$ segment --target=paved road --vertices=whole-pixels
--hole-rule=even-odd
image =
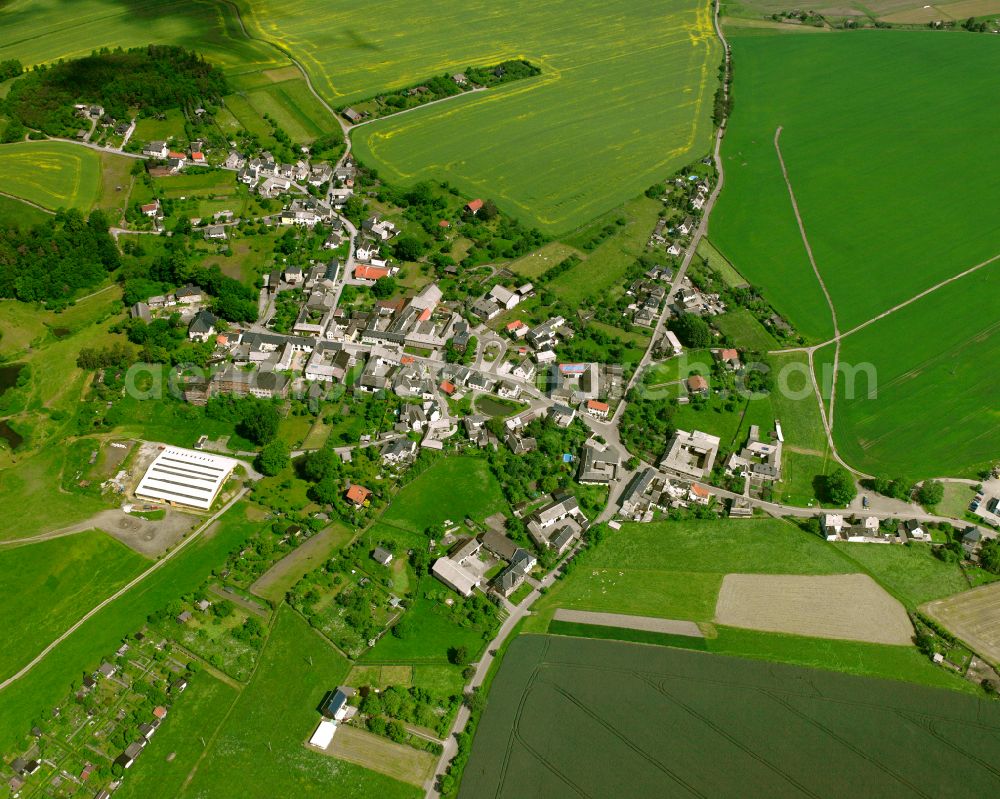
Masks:
[[[724,185],[724,170],[721,155],[721,146],[726,128],[725,121],[716,132],[715,143],[712,156],[717,174],[717,182],[703,209],[702,217],[694,233],[681,265],[671,284],[664,301],[664,307],[658,319],[648,346],[623,393],[625,397],[640,378],[643,371],[652,361],[652,353],[657,343],[662,337],[670,311],[670,300],[680,287],[701,240],[706,233],[711,213]],[[730,48],[718,22],[718,0],[714,12],[714,22],[717,35],[723,44],[727,76],[730,68],[731,60]],[[619,404],[610,420],[615,424],[626,406],[624,398]]]
[[[243,488],[241,491],[172,550],[135,578],[113,594],[105,599],[85,614],[74,624],[49,644],[33,659],[15,674],[0,683],[0,692],[25,676],[46,657],[55,648],[106,607],[130,591],[160,569],[193,542],[211,525],[216,521],[248,492],[249,488]]]

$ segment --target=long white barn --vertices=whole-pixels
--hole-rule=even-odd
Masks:
[[[167,447],[161,451],[150,465],[135,491],[137,497],[188,506],[204,510],[210,508],[226,480],[238,464],[236,460],[193,450],[171,447]]]

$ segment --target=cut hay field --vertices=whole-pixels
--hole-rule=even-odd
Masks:
[[[818,628],[781,632],[737,628],[723,618],[716,623],[716,608],[725,575],[766,575],[778,581],[799,576],[856,580],[866,573],[883,587],[867,585],[886,599],[883,589],[896,598],[877,617],[880,623],[898,615],[901,603],[910,609],[919,601],[948,595],[950,586],[962,581],[958,564],[928,563],[923,559],[933,559],[927,549],[865,545],[834,546],[782,520],[764,518],[748,520],[691,521],[623,525],[620,531],[609,531],[600,545],[579,555],[569,575],[557,581],[533,607],[533,615],[524,621],[524,631],[634,640],[626,634],[588,632],[585,628],[565,633],[566,622],[553,622],[558,609],[605,612],[698,622],[706,631],[705,647],[712,652],[796,664],[972,691],[970,684],[935,666],[914,647],[901,640],[888,644],[851,640],[851,629],[836,630],[845,639],[823,638]],[[832,609],[843,609],[844,603],[829,602]]]
[[[810,669],[637,644],[558,637],[521,636],[511,644],[492,686],[489,703],[478,729],[459,795],[462,799],[483,797],[678,796],[720,797],[753,795],[762,796],[924,796],[991,795],[1000,790],[1000,775],[991,763],[1000,729],[1000,708],[995,703],[939,690]],[[914,720],[933,715],[933,726]],[[965,732],[974,724],[977,735]]]
[[[1000,122],[1000,106],[979,102],[1000,62],[987,37],[934,35],[928,32],[875,31],[825,36],[778,36],[741,30],[732,35],[734,57],[740,65],[733,112],[723,150],[727,183],[712,218],[712,243],[811,340],[824,341],[834,332],[830,313],[805,251],[775,150],[775,131],[781,126],[781,151],[812,250],[837,310],[841,331],[848,331],[928,289],[1000,254],[1000,219],[991,210],[1000,185],[996,170],[981,169],[982,153],[990,151],[989,134]],[[878,372],[879,394],[874,401],[837,396],[835,440],[848,463],[870,473],[900,473],[913,477],[967,474],[995,454],[1000,424],[988,401],[1000,387],[995,371],[980,367],[996,358],[999,339],[991,328],[996,313],[986,309],[995,294],[1000,264],[998,260],[844,339],[840,361],[850,364],[873,363]],[[931,76],[922,69],[928,62],[937,65]],[[941,88],[928,97],[929,80]]]
[[[816,637],[908,646],[912,643],[913,630],[905,609],[869,577],[861,574],[816,576],[728,574],[723,579],[715,614],[719,623],[735,627]]]
[[[921,609],[995,665],[1000,665],[1000,583],[992,583],[947,598],[930,602]]]
[[[567,231],[638,194],[680,166],[708,152],[712,130],[710,115],[721,48],[713,32],[708,3],[701,0],[670,0],[655,6],[631,0],[612,6],[592,0],[575,4],[570,15],[560,7],[519,0],[498,6],[482,0],[457,5],[446,0],[432,0],[417,5],[391,0],[369,3],[322,4],[312,0],[240,2],[253,35],[273,41],[300,59],[318,91],[333,105],[346,104],[385,89],[412,85],[433,76],[513,58],[526,58],[542,66],[543,75],[361,127],[353,136],[357,156],[392,182],[409,183],[425,178],[446,179],[470,196],[490,196],[503,209],[550,232]]]
[[[17,547],[9,546],[0,548],[0,571],[3,575],[3,602],[0,621],[0,627],[17,633],[7,635],[5,644],[0,650],[0,681],[13,674],[88,610],[127,582],[149,564],[147,560],[102,532],[92,531]]]
[[[18,57],[26,66],[89,55],[92,50],[106,46],[136,47],[154,43],[179,45],[198,51],[231,73],[255,71],[287,65],[289,60],[270,45],[250,40],[244,35],[231,4],[214,0],[73,0],[71,15],[64,0],[13,0],[0,5],[0,29],[6,32],[0,43],[0,60]]]
[[[63,142],[21,142],[0,146],[0,184],[5,192],[49,209],[76,208],[86,212],[100,199],[102,184],[102,163],[100,154],[87,148]]]

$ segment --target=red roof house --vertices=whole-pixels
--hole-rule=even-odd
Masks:
[[[456,391],[456,386],[451,382],[446,380],[441,382],[440,389],[445,393],[450,396]]]
[[[369,265],[356,265],[354,271],[354,276],[356,279],[369,280],[376,280],[389,276],[389,268],[367,266]]]
[[[368,499],[371,493],[369,489],[353,483],[346,491],[346,497],[348,501],[358,507],[362,506]]]
[[[473,214],[476,214],[482,208],[484,204],[482,200],[477,198],[469,202],[465,207],[467,210]]]

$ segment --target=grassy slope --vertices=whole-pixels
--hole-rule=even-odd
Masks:
[[[7,450],[0,450],[0,466],[20,463],[0,485],[0,499],[36,497],[55,495],[51,481],[61,465],[51,472],[47,464],[58,463],[62,457],[57,451],[31,457],[32,465],[25,464],[25,455],[64,434],[72,419],[90,375],[77,367],[76,362],[80,349],[86,346],[100,346],[122,338],[108,334],[108,328],[116,319],[111,314],[114,302],[120,299],[120,289],[114,287],[79,302],[63,313],[41,312],[31,307],[11,302],[0,303],[0,320],[12,320],[13,326],[0,341],[0,351],[9,357],[22,353],[20,360],[32,365],[29,387],[21,390],[13,423],[28,441],[15,457]],[[51,509],[43,504],[26,504],[24,514],[17,518],[7,517],[0,525],[0,536],[9,530],[20,535],[60,526],[47,516],[52,511],[59,515],[62,508],[75,520],[88,514],[74,514],[73,502],[68,497],[56,496]],[[49,328],[67,328],[71,333],[58,340]],[[63,421],[52,418],[53,412],[62,412]],[[30,352],[22,352],[30,346]]]
[[[0,146],[0,181],[5,192],[53,210],[63,207],[77,208],[86,212],[100,199],[102,184],[102,162],[100,154],[92,150],[65,142],[22,142]]]
[[[19,547],[0,549],[0,573],[5,574],[0,624],[4,629],[17,631],[0,651],[0,679],[10,676],[87,611],[150,564],[147,560],[104,533],[92,531],[71,536]]]
[[[74,685],[78,685],[84,671],[95,668],[102,658],[115,651],[123,637],[140,628],[150,612],[198,586],[234,547],[239,546],[260,524],[247,519],[245,513],[247,506],[241,503],[231,509],[210,535],[197,540],[167,564],[125,595],[104,609],[58,646],[26,676],[0,693],[0,750],[7,751],[28,732],[32,719],[64,699]]]
[[[470,196],[491,196],[502,208],[551,232],[567,231],[634,196],[676,168],[704,154],[709,147],[711,102],[720,51],[706,3],[677,0],[651,9],[648,4],[627,0],[611,9],[595,0],[576,3],[570,16],[553,7],[520,0],[500,7],[478,0],[459,6],[440,0],[421,4],[418,18],[409,13],[410,5],[384,0],[358,16],[353,3],[324,16],[320,26],[303,11],[316,3],[254,3],[255,16],[300,52],[316,86],[334,103],[346,103],[381,86],[404,86],[428,77],[513,57],[526,57],[543,66],[543,76],[365,126],[354,136],[355,152],[393,182],[444,177]]]
[[[420,791],[366,769],[307,750],[304,744],[320,719],[317,709],[325,694],[336,687],[347,675],[351,664],[330,646],[294,612],[284,605],[279,611],[256,673],[218,730],[193,779],[179,795],[183,799],[224,796],[237,784],[244,799],[270,799],[278,794],[305,798],[329,796],[332,785],[337,797],[363,797],[375,795],[389,799],[418,796]]]
[[[18,228],[28,228],[46,221],[50,217],[45,212],[14,199],[0,195],[0,225]]]
[[[238,696],[236,688],[214,677],[205,670],[191,677],[189,687],[171,709],[167,720],[156,735],[155,743],[131,769],[128,778],[116,794],[119,799],[149,799],[153,797],[177,797],[192,768],[204,751],[202,743],[225,716]]]

